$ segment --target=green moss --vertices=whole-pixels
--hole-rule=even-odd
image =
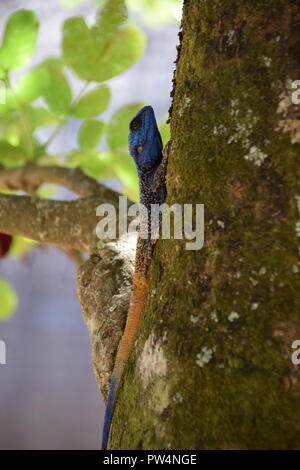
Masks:
[[[286,449],[299,448],[299,369],[291,364],[291,342],[300,338],[300,274],[294,272],[293,265],[299,266],[298,247],[295,225],[299,217],[295,197],[300,194],[299,143],[292,145],[290,135],[278,130],[278,102],[286,79],[300,77],[300,62],[292,51],[297,42],[297,32],[290,25],[300,23],[300,10],[294,1],[189,1],[185,2],[182,45],[177,69],[171,126],[173,143],[168,170],[168,203],[205,203],[205,244],[202,250],[195,252],[185,250],[183,241],[160,241],[157,245],[151,271],[151,290],[155,289],[155,295],[149,297],[141,333],[125,377],[115,416],[112,448],[177,449],[271,448]],[[168,365],[166,377],[153,376],[153,382],[144,390],[139,376],[138,359],[150,332],[162,342]],[[197,356],[204,346],[214,350],[211,360],[201,368],[197,363]],[[266,156],[260,166],[246,158],[252,146]],[[233,322],[227,318],[235,311],[239,315]],[[179,393],[183,400],[179,403],[171,399]],[[217,321],[210,314],[217,311]]]

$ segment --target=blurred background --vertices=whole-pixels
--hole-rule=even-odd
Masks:
[[[96,385],[90,361],[89,341],[76,296],[76,264],[55,247],[40,245],[28,251],[23,249],[21,242],[11,255],[0,258],[0,278],[7,281],[18,297],[18,306],[12,315],[8,315],[0,321],[0,339],[6,342],[6,365],[0,365],[0,449],[98,449],[100,441],[104,406]],[[129,21],[140,29],[146,37],[146,46],[141,58],[127,70],[108,81],[111,92],[111,99],[108,107],[101,115],[101,120],[108,122],[120,107],[133,103],[151,104],[154,108],[159,121],[163,121],[170,105],[170,97],[181,9],[181,0],[128,0]],[[48,57],[61,55],[62,26],[66,18],[73,16],[83,16],[89,25],[94,21],[97,9],[101,1],[76,0],[2,0],[0,6],[0,25],[1,37],[9,14],[22,7],[36,12],[40,25],[36,49],[27,68],[39,64]],[[73,152],[80,122],[71,117],[58,133],[49,146],[52,155]],[[120,191],[125,184],[114,175],[106,179],[104,183]],[[76,77],[66,71],[74,95],[81,88]],[[72,198],[75,196],[64,189],[55,192],[54,198]],[[39,129],[37,135],[42,138],[49,135],[49,129]],[[12,73],[15,79],[24,74],[23,70]],[[105,140],[97,147],[106,150]],[[4,300],[0,292],[0,308]]]

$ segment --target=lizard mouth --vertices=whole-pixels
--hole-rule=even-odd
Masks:
[[[153,170],[154,166],[153,164],[149,163],[144,163],[140,165],[141,170],[145,173],[149,173],[148,172]]]

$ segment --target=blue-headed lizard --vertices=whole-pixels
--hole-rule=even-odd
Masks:
[[[165,176],[167,160],[167,151],[163,152],[162,140],[157,125],[154,112],[151,106],[146,106],[140,110],[130,122],[129,143],[129,151],[135,162],[139,180],[140,203],[144,205],[147,210],[147,222],[140,220],[140,230],[147,231],[145,239],[145,233],[138,235],[135,262],[135,269],[129,308],[124,332],[118,347],[113,371],[105,414],[102,444],[102,449],[107,450],[111,424],[119,386],[126,364],[139,330],[140,324],[144,311],[148,293],[149,279],[149,271],[155,240],[151,239],[151,204],[162,204],[166,196]]]

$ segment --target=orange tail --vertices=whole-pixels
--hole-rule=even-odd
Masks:
[[[129,309],[124,332],[118,347],[111,382],[108,401],[105,414],[102,447],[103,451],[107,449],[110,431],[111,423],[114,411],[119,385],[130,353],[133,346],[139,330],[141,319],[143,315],[147,298],[149,286],[148,271],[148,266],[146,261],[146,257],[142,259],[143,255],[141,249],[141,242],[138,240],[134,275]],[[139,269],[142,265],[143,270]]]
[[[115,362],[114,372],[117,377],[121,376],[139,330],[141,319],[143,315],[148,293],[148,279],[136,271],[133,281],[131,298],[125,329],[121,340],[118,349]]]

